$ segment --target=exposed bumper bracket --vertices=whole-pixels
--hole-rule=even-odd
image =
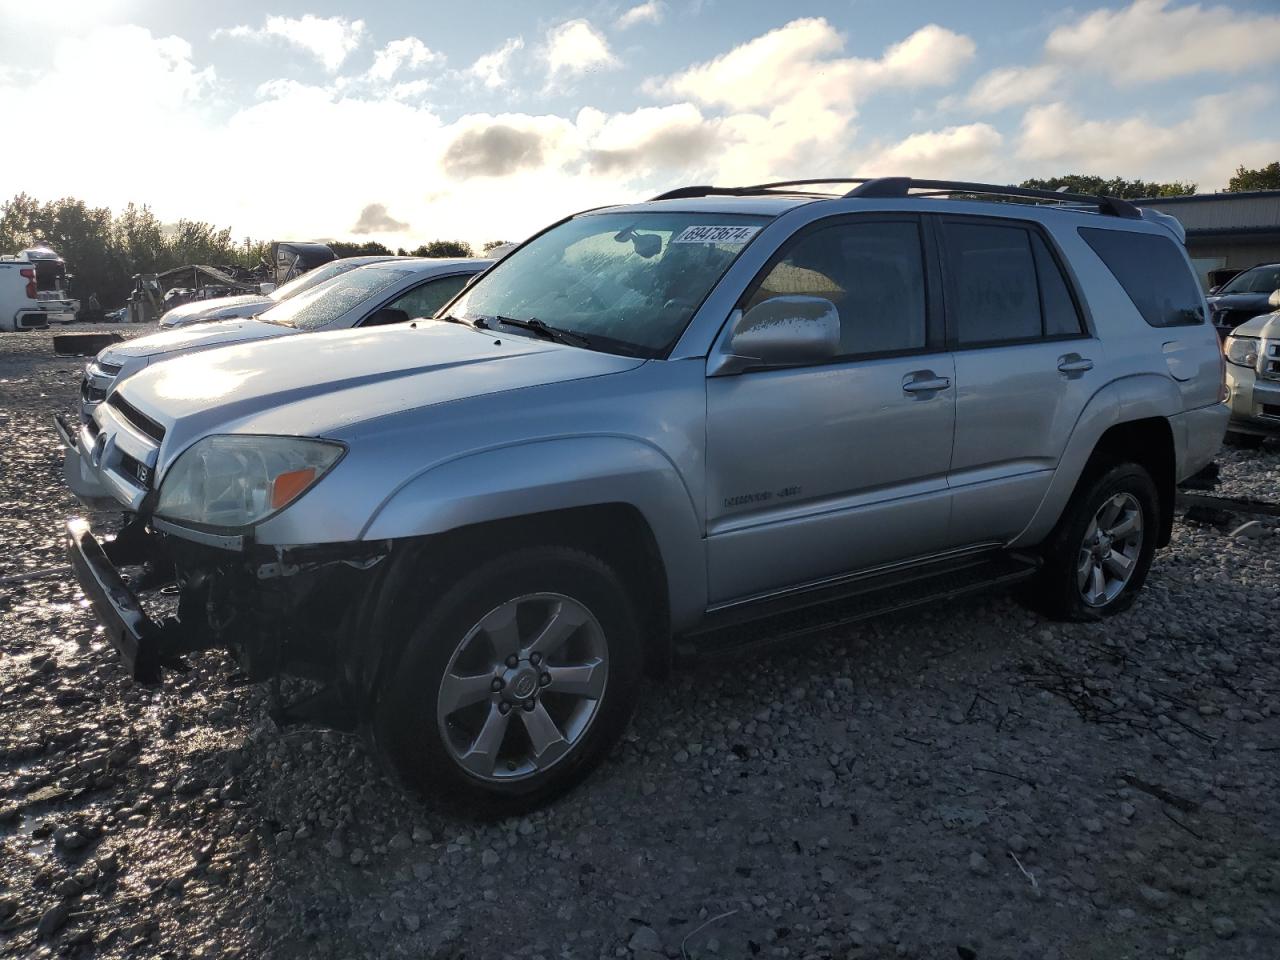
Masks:
[[[68,558],[82,589],[131,676],[145,684],[159,681],[161,666],[174,666],[178,646],[171,641],[180,629],[175,619],[158,623],[143,610],[135,594],[123,580],[107,551],[117,554],[115,540],[105,546],[93,535],[85,520],[70,520],[66,525]],[[118,555],[134,562],[132,551],[136,549],[138,533],[129,534],[127,527]]]

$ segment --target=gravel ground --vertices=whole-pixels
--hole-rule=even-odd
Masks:
[[[404,795],[386,780],[360,740],[323,731],[273,728],[261,689],[237,685],[226,657],[209,653],[156,690],[124,678],[77,590],[64,575],[0,588],[0,956],[554,958],[653,957],[1192,958],[1280,957],[1280,529],[1270,520],[1232,537],[1237,518],[1219,527],[1180,521],[1134,610],[1100,625],[1052,625],[997,594],[829,633],[797,649],[730,664],[685,665],[647,693],[626,740],[579,790],[537,815],[484,826],[449,818]],[[62,563],[59,524],[77,505],[63,487],[49,412],[74,410],[78,361],[53,358],[47,332],[0,340],[0,577]],[[1280,451],[1224,451],[1224,493],[1280,499]]]

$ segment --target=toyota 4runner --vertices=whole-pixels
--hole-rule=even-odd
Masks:
[[[194,354],[136,373],[94,411],[86,457],[135,518],[113,539],[98,540],[82,521],[68,523],[69,553],[82,588],[131,672],[152,681],[190,650],[229,647],[250,677],[310,676],[315,692],[282,711],[364,730],[408,784],[472,810],[515,811],[552,797],[589,771],[626,725],[645,670],[660,672],[676,653],[795,638],[808,631],[997,584],[1019,583],[1048,615],[1088,620],[1132,605],[1158,548],[1169,544],[1176,484],[1211,462],[1224,435],[1223,358],[1175,221],[1120,200],[966,183],[887,178],[676,190],[646,203],[592,210],[557,223],[523,244],[427,322],[288,338]],[[177,583],[176,611],[163,618],[138,596]],[[843,183],[844,195],[811,192],[819,184]]]

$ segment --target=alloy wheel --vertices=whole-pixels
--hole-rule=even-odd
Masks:
[[[1101,504],[1088,526],[1078,552],[1077,567],[1077,585],[1084,602],[1092,607],[1104,607],[1115,599],[1126,587],[1138,565],[1143,539],[1143,516],[1141,504],[1130,492],[1120,492],[1109,497]]]
[[[489,612],[464,635],[441,678],[437,700],[437,719],[442,739],[452,759],[471,775],[486,781],[510,781],[540,774],[570,754],[599,712],[608,680],[608,648],[604,632],[594,615],[580,602],[561,594],[541,593],[512,598]]]

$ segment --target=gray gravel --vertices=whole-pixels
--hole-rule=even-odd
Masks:
[[[656,958],[660,957],[1021,958],[1027,959],[1280,957],[1280,569],[1280,532],[1270,519],[1259,537],[1230,537],[1246,516],[1218,526],[1180,522],[1133,611],[1100,625],[1052,625],[997,594],[834,632],[788,652],[683,667],[647,693],[629,733],[601,770],[569,797],[532,816],[483,826],[443,816],[390,786],[360,739],[306,729],[274,730],[260,688],[233,685],[234,667],[216,653],[195,658],[193,671],[150,690],[125,680],[76,589],[62,577],[0,587],[0,956]],[[76,362],[52,358],[47,334],[6,335],[0,342],[0,577],[62,563],[58,524],[77,507],[59,482],[59,453],[47,414],[74,408]],[[1280,452],[1227,450],[1223,493],[1280,499]]]

